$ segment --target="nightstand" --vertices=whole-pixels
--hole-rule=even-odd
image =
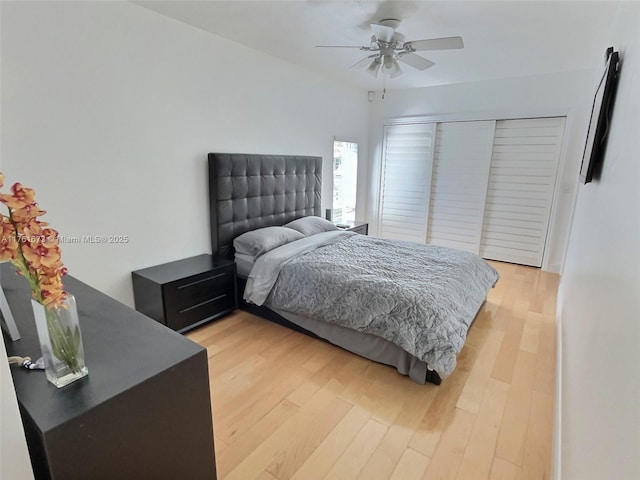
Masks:
[[[136,310],[181,333],[231,312],[237,308],[236,266],[233,260],[205,254],[131,272],[132,277]]]
[[[350,221],[344,222],[332,222],[337,225],[340,224],[348,225],[350,226],[347,228],[338,227],[342,230],[351,231],[360,234],[364,235],[368,235],[368,222]]]

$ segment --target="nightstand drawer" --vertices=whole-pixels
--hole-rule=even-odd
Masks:
[[[220,290],[227,290],[234,285],[234,265],[229,265],[228,267],[220,268],[213,271],[183,279],[171,283],[164,286],[164,296],[167,309],[181,309],[201,302],[213,298]]]
[[[236,307],[235,291],[232,288],[225,291],[220,291],[213,296],[194,304],[176,309],[167,307],[167,326],[175,330],[180,330],[198,323],[211,319],[220,314],[230,311]]]

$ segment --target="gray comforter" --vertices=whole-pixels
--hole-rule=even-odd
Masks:
[[[326,232],[284,245],[258,258],[249,277],[245,294],[246,300],[379,336],[394,343],[412,355],[424,361],[444,379],[456,366],[456,356],[463,346],[468,329],[489,290],[499,278],[497,271],[481,258],[473,254],[443,247],[388,240],[345,232]]]

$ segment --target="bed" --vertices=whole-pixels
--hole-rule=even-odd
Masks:
[[[397,242],[340,231],[320,218],[322,163],[321,157],[210,153],[209,158],[210,219],[212,252],[237,260],[240,308],[259,316],[329,342],[371,360],[392,366],[415,382],[438,384],[455,369],[455,356],[462,347],[468,330],[490,289],[498,279],[498,273],[483,260],[473,254],[406,242]],[[453,310],[454,324],[442,313]],[[264,238],[268,238],[268,249],[264,247]]]

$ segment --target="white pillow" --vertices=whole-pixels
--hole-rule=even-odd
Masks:
[[[304,236],[308,236],[328,231],[339,230],[332,222],[317,216],[309,216],[307,217],[303,217],[288,223],[284,226],[302,233]]]
[[[233,244],[236,252],[241,254],[250,255],[255,257],[267,252],[287,243],[304,238],[303,234],[295,230],[279,226],[271,226],[247,232],[235,238]]]

